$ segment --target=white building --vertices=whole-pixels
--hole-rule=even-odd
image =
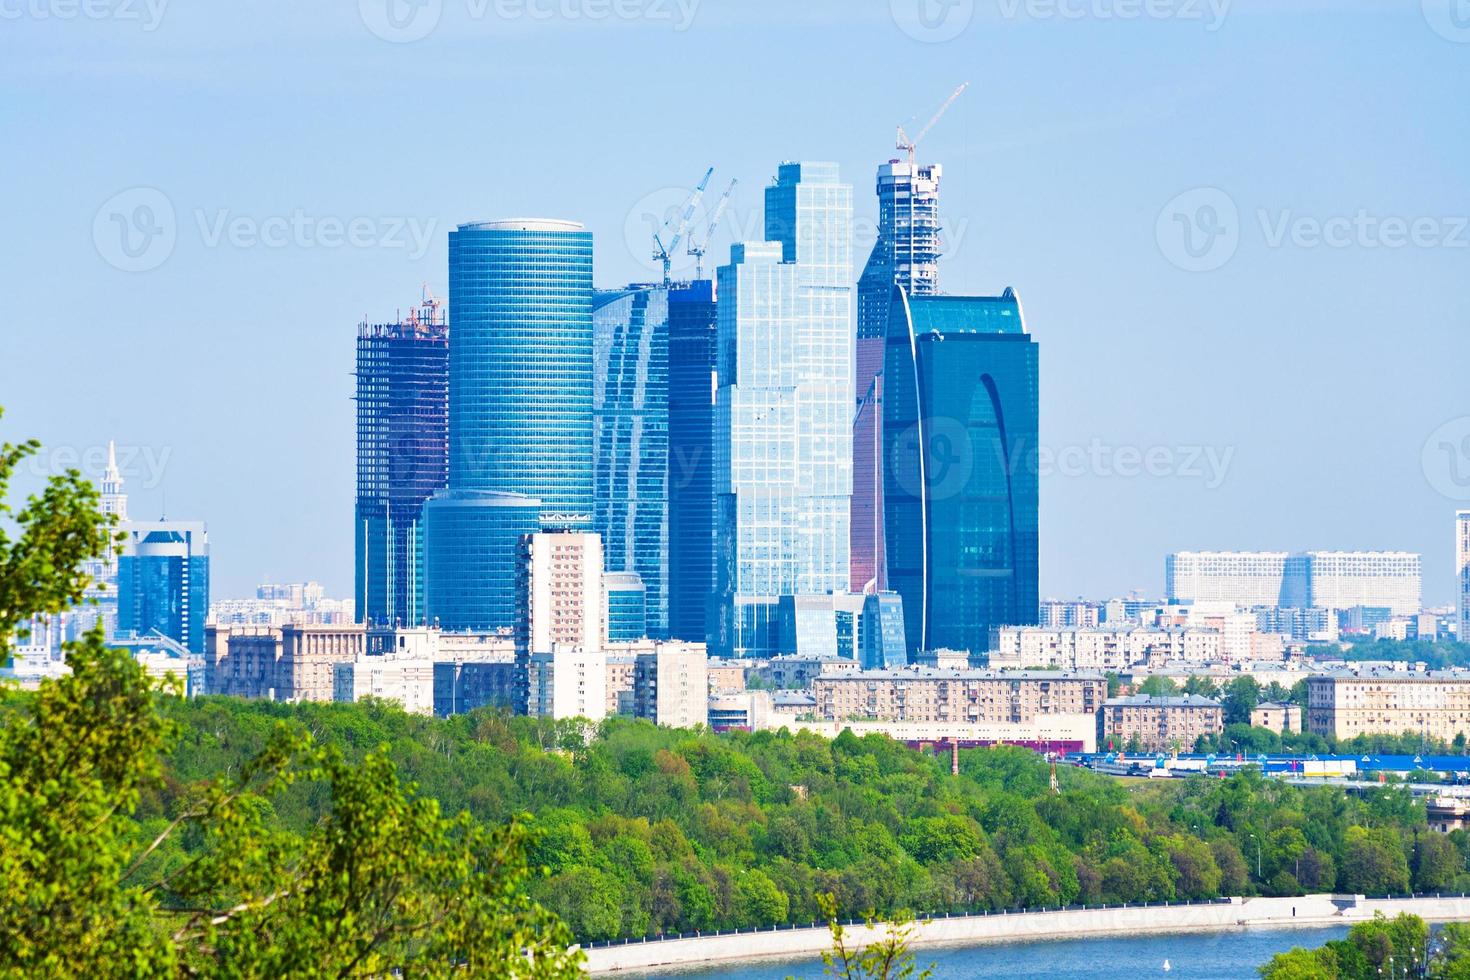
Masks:
[[[1355,607],[1389,608],[1394,616],[1414,616],[1422,609],[1422,575],[1420,555],[1406,552],[1319,552],[1306,553],[1309,585],[1309,605],[1341,611]]]
[[[603,550],[600,535],[588,532],[556,531],[523,535],[519,547],[516,634],[516,649],[519,656],[550,652],[556,647],[601,652],[606,644],[606,603],[603,581]]]
[[[1288,591],[1287,577],[1290,555],[1285,552],[1200,552],[1184,551],[1168,555],[1166,559],[1166,596],[1171,604],[1199,602],[1223,602],[1246,607],[1263,605],[1296,604],[1284,601],[1284,593]]]
[[[706,724],[708,716],[708,662],[704,644],[671,641],[658,643],[653,653],[638,654],[635,665],[633,697],[635,715],[665,727],[690,728]]]
[[[1296,608],[1321,607],[1340,612],[1354,607],[1389,608],[1394,615],[1413,615],[1420,611],[1422,593],[1421,556],[1405,552],[1368,552],[1314,551],[1299,553],[1273,552],[1177,552],[1166,558],[1166,586],[1170,604],[1225,603],[1241,607],[1280,606]]]
[[[434,714],[434,661],[429,658],[362,655],[353,661],[334,664],[333,691],[336,702],[354,702],[370,697],[398,702],[407,713],[426,715]]]
[[[1463,643],[1470,642],[1470,510],[1461,510],[1456,513],[1456,562],[1458,593],[1458,640]]]
[[[600,649],[587,650],[582,648],[557,645],[549,653],[536,653],[522,659],[517,683],[524,685],[520,699],[525,715],[556,719],[583,718],[593,721],[600,721],[607,716],[607,653]]]
[[[993,630],[989,666],[995,669],[1054,669],[1066,671],[1123,671],[1137,666],[1176,661],[1207,663],[1222,660],[1222,636],[1217,630],[1125,626],[1111,627],[1050,629],[1043,627],[1003,627]]]

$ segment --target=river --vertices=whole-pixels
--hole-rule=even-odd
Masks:
[[[1256,968],[1276,953],[1298,946],[1314,947],[1346,935],[1346,927],[1308,927],[1292,929],[1254,929],[1199,933],[1155,935],[1127,938],[1081,939],[981,945],[961,948],[929,948],[916,951],[919,966],[934,964],[936,980],[966,980],[970,978],[1045,978],[1049,980],[1139,980],[1145,977],[1199,980],[1243,980],[1257,976]],[[638,975],[654,980],[783,980],[789,976],[804,980],[819,980],[823,975],[821,961],[768,961],[695,970],[680,970]],[[1162,969],[1167,958],[1171,970]]]

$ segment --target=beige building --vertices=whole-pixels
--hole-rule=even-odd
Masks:
[[[910,668],[820,675],[811,682],[817,717],[831,721],[854,720],[978,723],[991,722],[1022,723],[1047,714],[1095,714],[1106,698],[1107,682],[1101,674],[1036,671],[963,671]]]
[[[408,713],[430,715],[434,714],[434,662],[428,658],[362,655],[353,661],[333,664],[334,701],[352,703],[371,697],[396,702]]]
[[[637,658],[636,654],[610,654],[606,657],[606,690],[607,714],[633,714],[633,695]]]
[[[707,671],[707,656],[704,644],[671,641],[658,643],[654,652],[639,654],[636,662],[633,698],[635,715],[662,726],[688,728],[707,724],[708,715],[709,682]]]
[[[1286,704],[1275,702],[1262,702],[1251,711],[1250,721],[1251,727],[1264,728],[1279,733],[1301,733],[1301,706],[1294,704]]]
[[[276,670],[276,699],[283,701],[330,701],[334,699],[335,688],[334,669],[336,664],[353,662],[365,653],[365,628],[361,625],[320,625],[294,624],[281,628],[281,657]]]
[[[365,631],[362,625],[289,624],[281,627],[253,626],[214,626],[206,628],[205,683],[207,693],[291,701],[333,701],[335,664],[351,662],[365,653]]]
[[[281,657],[281,628],[268,626],[241,626],[209,625],[205,631],[205,690],[207,694],[259,698],[273,698],[276,686],[276,669]]]
[[[1099,720],[1099,745],[1122,749],[1137,741],[1146,752],[1191,751],[1200,735],[1214,736],[1223,732],[1223,710],[1218,702],[1195,695],[1172,697],[1156,697],[1145,694],[1108,699],[1104,702]]]
[[[708,659],[707,666],[710,695],[744,692],[747,688],[746,671],[748,666],[740,661],[717,659]]]
[[[576,532],[540,532],[523,536],[520,541],[517,574],[516,654],[547,653],[558,646],[588,651],[603,650],[606,644],[606,602],[603,583],[603,549],[599,534]]]
[[[1463,732],[1470,736],[1470,671],[1407,672],[1403,671],[1365,671],[1361,673],[1344,671],[1307,678],[1307,731],[1346,740],[1361,734],[1397,734],[1411,732],[1448,742]]]

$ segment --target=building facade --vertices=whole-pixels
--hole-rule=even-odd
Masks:
[[[883,489],[883,375],[885,343],[893,286],[902,287],[910,297],[938,293],[938,259],[942,251],[938,210],[940,167],[893,160],[878,167],[876,189],[879,205],[877,238],[858,283],[855,370],[854,468],[851,531],[851,591],[886,591]]]
[[[422,517],[424,502],[447,485],[449,332],[441,306],[429,297],[407,317],[391,324],[359,325],[356,356],[355,620],[362,623],[416,625],[424,622]]]
[[[1102,674],[1040,671],[1005,672],[911,668],[902,670],[888,670],[819,675],[810,682],[818,718],[834,721],[863,719],[923,722],[993,723],[1024,723],[1046,714],[1095,715],[1107,696],[1107,682]]]
[[[1200,736],[1218,736],[1223,730],[1223,710],[1218,702],[1195,695],[1172,697],[1136,695],[1105,700],[1099,718],[1099,745],[1124,750],[1134,746],[1149,752],[1191,751]]]
[[[1302,731],[1302,711],[1299,705],[1289,703],[1269,702],[1261,702],[1251,711],[1250,720],[1251,727],[1264,728],[1281,734],[1290,733],[1298,733]]]
[[[992,627],[1035,624],[1039,605],[1038,514],[1039,361],[1037,347],[1025,327],[1019,300],[1009,288],[1001,297],[907,296],[901,288],[894,288],[885,356],[884,492],[887,580],[890,589],[902,596],[909,652],[944,647],[980,652],[987,649]]]
[[[584,718],[594,722],[606,717],[608,704],[607,687],[607,654],[603,650],[557,646],[550,650],[517,657],[517,712],[528,716],[556,719]]]
[[[1298,553],[1274,552],[1177,552],[1166,557],[1166,588],[1169,603],[1228,603],[1247,608],[1274,606],[1293,608],[1317,607],[1342,612],[1357,606],[1391,609],[1393,615],[1413,615],[1420,611],[1422,593],[1421,556],[1404,552],[1341,552],[1313,551]]]
[[[1470,509],[1456,512],[1456,578],[1458,589],[1458,640],[1463,643],[1470,642]]]
[[[519,544],[517,574],[518,605],[515,630],[517,659],[555,649],[603,651],[607,641],[602,542],[595,532],[547,531],[524,535]]]
[[[658,285],[598,293],[594,301],[594,388],[593,393],[595,526],[602,536],[607,572],[637,574],[644,585],[646,600],[646,625],[641,628],[656,636],[667,636],[669,628],[669,311],[670,287]]]
[[[161,520],[153,522],[129,522],[123,526],[124,540],[117,561],[117,632],[119,636],[141,638],[156,635],[168,637],[196,654],[204,652],[205,627],[209,605],[209,542],[203,522]]]
[[[1246,607],[1287,605],[1292,606],[1305,605],[1305,580],[1295,584],[1303,601],[1289,602],[1287,586],[1287,563],[1290,556],[1285,552],[1206,552],[1184,551],[1166,556],[1165,576],[1167,601],[1172,604],[1200,602],[1224,602]]]
[[[661,726],[687,728],[704,725],[708,719],[709,688],[706,649],[700,644],[671,642],[658,644],[654,651],[637,655],[634,673],[633,703],[635,715]]]
[[[1344,672],[1307,677],[1306,731],[1343,740],[1361,735],[1414,733],[1451,743],[1460,733],[1470,735],[1470,672],[1456,671],[1411,672],[1366,670],[1360,673]]]
[[[852,486],[852,194],[831,163],[784,163],[765,195],[765,242],[732,245],[730,263],[718,269],[717,364],[720,385],[716,405],[715,487],[718,531],[716,595],[719,609],[715,646],[722,656],[764,656],[778,648],[778,597],[846,592],[850,574],[850,501]]]
[[[996,669],[1042,669],[1104,671],[1124,671],[1140,666],[1159,666],[1169,662],[1218,663],[1223,661],[1221,633],[1208,629],[1164,628],[1122,625],[1114,627],[1049,629],[1044,627],[1004,627],[993,630],[989,664]]]
[[[711,600],[715,590],[714,410],[718,385],[716,366],[717,336],[717,305],[713,281],[701,280],[672,288],[669,297],[669,633],[676,639],[704,643],[711,634],[715,613]]]
[[[607,600],[607,635],[609,641],[620,642],[634,641],[650,635],[647,591],[640,575],[630,572],[607,572],[604,577]]]

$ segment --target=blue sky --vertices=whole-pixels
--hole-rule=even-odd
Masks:
[[[0,0],[1,276],[8,308],[0,333],[0,404],[4,437],[38,436],[51,448],[28,478],[76,460],[91,469],[109,437],[125,448],[134,515],[203,518],[211,525],[216,596],[247,594],[257,581],[319,579],[338,595],[351,594],[352,362],[355,324],[388,319],[428,288],[445,294],[447,233],[458,221],[527,214],[578,219],[596,234],[599,283],[648,278],[645,215],[666,209],[710,165],[741,184],[710,253],[759,228],[760,191],[782,159],[836,159],[855,188],[860,223],[872,223],[874,167],[892,155],[894,124],[920,125],[960,81],[972,84],[923,144],[920,156],[944,164],[943,207],[950,247],[941,280],[951,292],[1017,289],[1042,353],[1042,441],[1053,456],[1042,486],[1042,593],[1059,597],[1162,590],[1163,553],[1180,548],[1401,548],[1425,553],[1427,601],[1450,600],[1452,511],[1470,495],[1470,228],[1470,8],[1413,0],[686,0],[430,0],[388,21],[383,0],[226,4],[173,0]]]

